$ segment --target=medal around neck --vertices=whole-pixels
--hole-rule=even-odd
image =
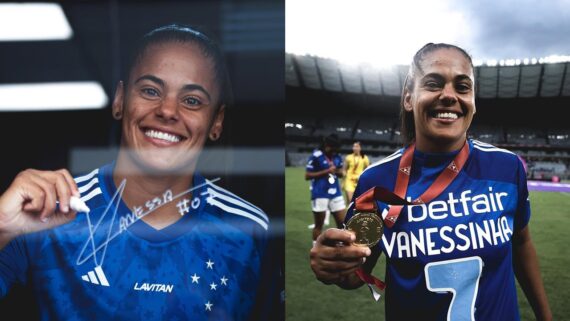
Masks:
[[[376,212],[357,212],[349,220],[346,224],[346,229],[355,233],[356,238],[354,244],[358,246],[374,247],[380,240],[383,232],[383,224],[382,220]]]

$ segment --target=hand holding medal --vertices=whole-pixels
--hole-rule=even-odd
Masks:
[[[353,232],[334,228],[329,228],[317,238],[316,243],[310,252],[310,259],[311,267],[317,279],[326,284],[336,284],[341,287],[346,288],[355,288],[363,284],[355,275],[355,271],[360,268],[365,261],[366,257],[370,256],[371,251],[368,247],[358,246],[354,244],[355,236]]]
[[[385,188],[378,186],[370,189],[358,197],[355,201],[355,213],[346,224],[346,229],[354,232],[356,236],[355,245],[373,247],[379,242],[383,234],[384,223],[377,209],[376,200],[380,200],[391,205],[406,205],[411,204]]]

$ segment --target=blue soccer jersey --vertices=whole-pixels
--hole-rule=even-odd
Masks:
[[[495,320],[506,321],[519,320],[517,300],[512,260],[512,242],[513,234],[527,225],[530,217],[530,208],[524,168],[515,154],[488,144],[469,140],[470,155],[463,169],[451,184],[437,197],[427,204],[404,207],[395,225],[391,228],[385,227],[382,239],[374,250],[383,252],[387,259],[385,308],[387,320],[423,320],[427,321],[460,320]],[[412,170],[406,197],[411,201],[420,196],[453,159],[457,153],[435,154],[422,153],[416,150],[413,157]],[[354,197],[358,196],[374,186],[382,186],[393,191],[403,149],[369,167],[361,176]],[[381,214],[387,209],[387,205],[377,202]],[[346,220],[353,216],[353,204],[351,204]]]
[[[342,195],[342,193],[338,177],[334,174],[331,173],[326,176],[322,176],[317,178],[311,179],[311,183],[310,187],[311,191],[311,199],[313,200],[317,198],[327,198],[331,199]],[[343,159],[339,154],[335,154],[330,160],[321,150],[315,150],[308,160],[306,167],[306,172],[318,172],[330,168],[332,162],[337,169],[343,168]]]
[[[82,198],[92,211],[88,214],[79,213],[74,221],[54,229],[25,235],[15,239],[0,252],[0,296],[4,296],[14,282],[30,283],[40,308],[41,320],[246,320],[251,313],[260,279],[260,271],[267,240],[268,218],[260,209],[198,175],[193,176],[193,190],[181,195],[173,195],[168,191],[131,210],[119,199],[123,189],[128,187],[128,182],[116,187],[112,179],[113,163],[76,179]],[[156,230],[139,218],[167,202],[175,202],[181,217],[177,222],[161,230]]]

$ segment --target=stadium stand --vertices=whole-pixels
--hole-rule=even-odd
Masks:
[[[346,66],[333,60],[310,56],[302,56],[286,53],[286,83],[287,109],[286,144],[287,166],[304,166],[311,151],[319,145],[322,136],[334,132],[338,134],[342,141],[341,153],[348,154],[354,141],[360,141],[363,152],[367,154],[372,163],[388,155],[401,146],[399,127],[399,98],[408,66],[396,66],[380,69],[364,66]],[[570,103],[570,63],[535,63],[518,66],[479,66],[475,67],[477,112],[469,132],[469,137],[513,151],[527,162],[529,179],[545,180],[570,179],[570,127],[567,118],[558,116]]]
[[[488,143],[493,144],[503,143],[505,140],[503,131],[501,127],[492,126],[486,125],[472,125],[469,131],[469,137]]]
[[[335,119],[322,119],[315,130],[314,135],[322,137],[326,136],[332,133],[336,133],[341,140],[346,139],[352,139],[354,130],[357,121],[348,119],[341,119],[337,118]]]
[[[293,119],[288,121],[285,125],[285,133],[287,137],[310,137],[313,133],[315,126],[313,120],[307,119],[297,118],[299,119]]]
[[[394,142],[394,129],[395,125],[392,119],[385,119],[379,118],[381,119],[363,119],[359,122],[354,139],[358,141],[365,142],[370,142],[374,143],[383,142]]]
[[[547,136],[544,130],[538,128],[520,127],[515,127],[506,129],[506,141],[507,143],[523,145],[546,145],[547,141]]]
[[[547,136],[549,144],[555,146],[559,146],[570,147],[570,129],[549,129],[548,132],[548,136]]]
[[[531,179],[538,180],[547,180],[558,181],[557,178],[564,177],[568,169],[567,165],[561,162],[536,162],[529,166],[529,171],[528,175]]]

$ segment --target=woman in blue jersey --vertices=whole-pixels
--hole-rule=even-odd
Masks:
[[[122,122],[121,147],[116,161],[74,179],[67,170],[51,171],[28,170],[20,173],[0,199],[0,297],[5,295],[14,283],[31,283],[43,319],[80,320],[92,319],[143,320],[244,320],[252,317],[265,249],[269,220],[263,211],[196,173],[196,162],[208,139],[215,142],[221,135],[225,109],[231,101],[231,87],[222,53],[209,36],[191,27],[171,25],[153,30],[145,36],[136,51],[126,77],[118,84],[112,106],[113,117]],[[79,197],[90,208],[89,212],[77,213],[69,207],[72,196]]]
[[[311,190],[311,205],[314,216],[314,221],[312,237],[314,245],[316,239],[321,233],[325,219],[326,212],[329,211],[334,218],[338,228],[340,228],[344,219],[345,204],[340,185],[339,178],[343,178],[343,162],[342,157],[337,153],[340,146],[340,140],[336,134],[330,134],[324,138],[320,148],[313,151],[312,155],[310,156],[306,166],[305,179],[311,181],[310,192]]]
[[[401,101],[402,131],[405,147],[370,167],[361,175],[354,197],[355,203],[349,209],[346,222],[357,215],[370,194],[366,192],[378,186],[394,192],[396,198],[405,199],[406,206],[375,194],[371,203],[383,220],[384,226],[380,242],[370,247],[355,245],[356,235],[346,230],[329,229],[319,237],[311,252],[311,266],[317,278],[323,282],[350,289],[368,284],[374,292],[376,286],[382,288],[384,284],[370,274],[381,252],[386,256],[386,320],[519,320],[515,282],[516,276],[538,320],[551,320],[551,314],[539,270],[535,248],[531,240],[528,224],[530,211],[524,168],[515,154],[482,142],[467,139],[467,132],[476,111],[474,73],[471,57],[462,49],[452,45],[430,43],[419,50],[414,57],[405,83]]]

